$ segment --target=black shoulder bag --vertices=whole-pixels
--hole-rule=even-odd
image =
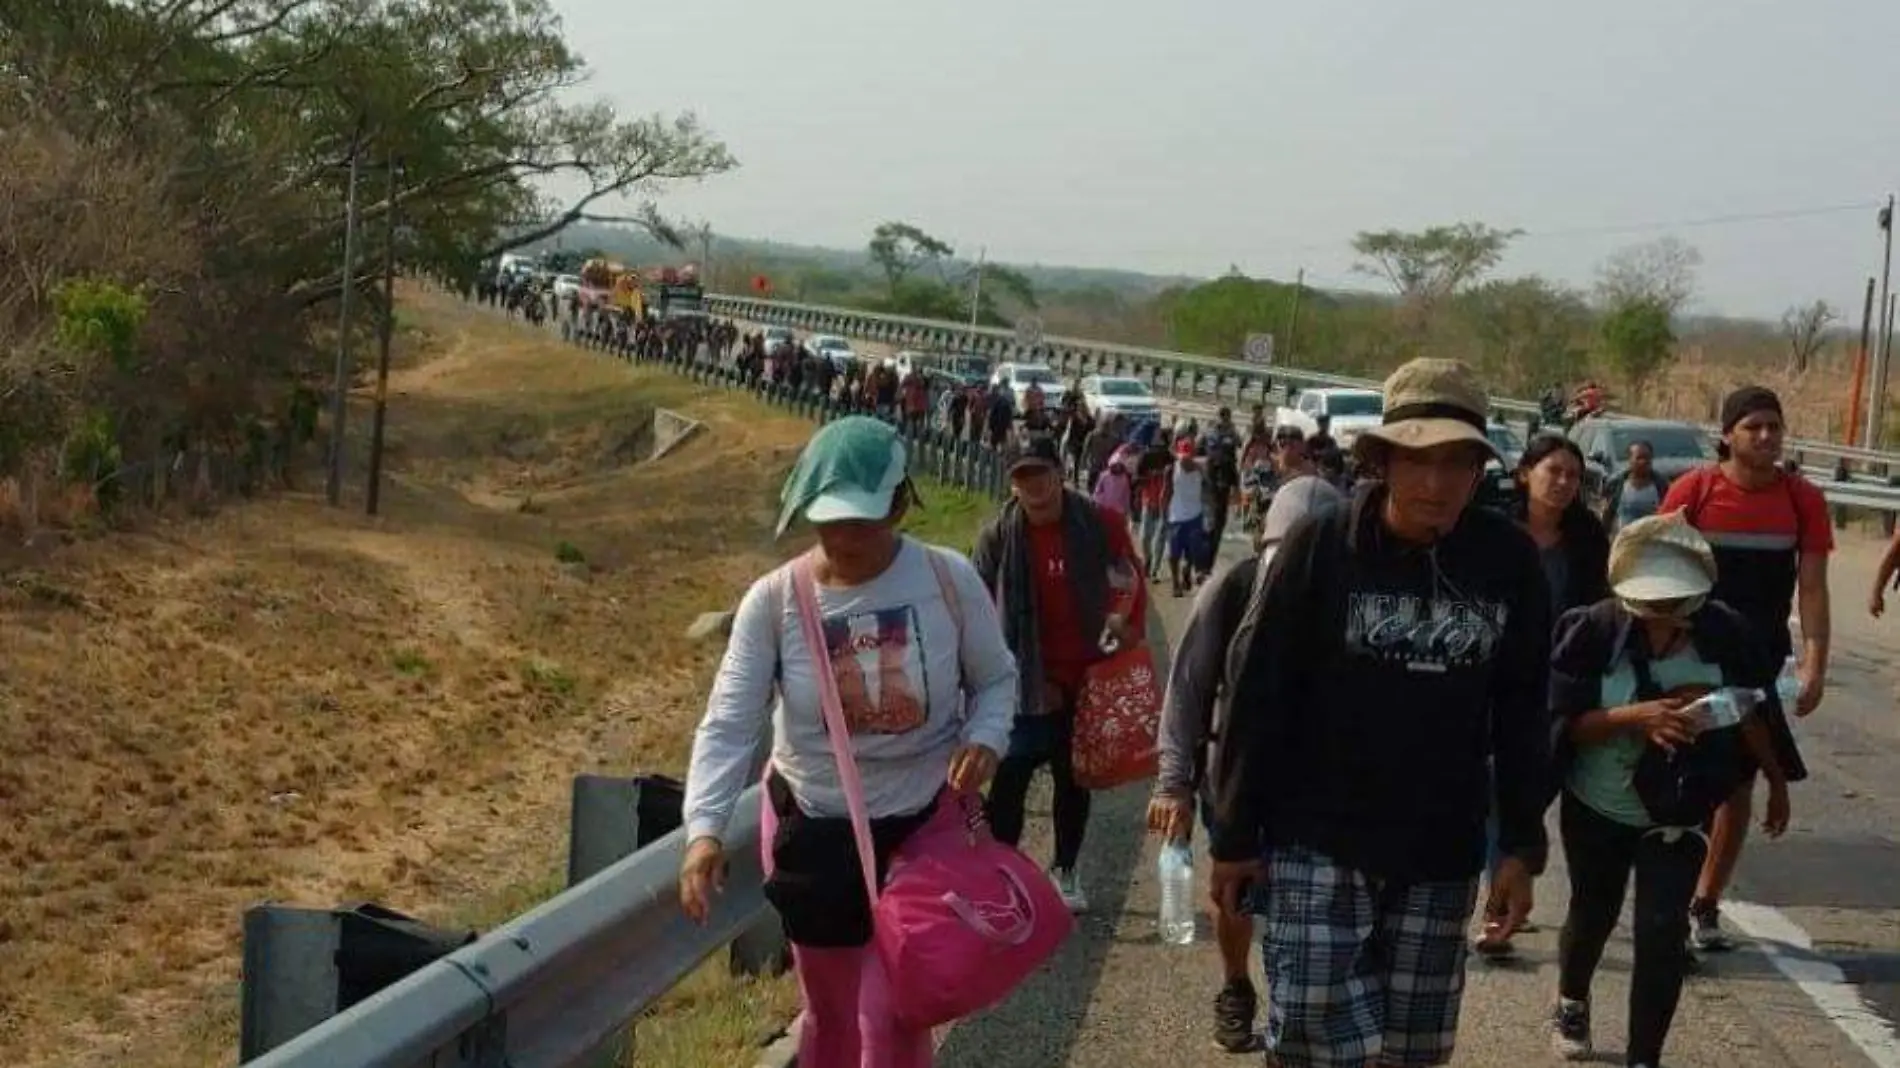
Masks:
[[[1692,743],[1671,751],[1647,741],[1634,773],[1633,788],[1651,819],[1662,827],[1703,827],[1740,784],[1744,775],[1743,744],[1740,723],[1718,728],[1703,728]],[[1628,652],[1638,701],[1651,701],[1665,696],[1653,675],[1642,635],[1631,630]]]

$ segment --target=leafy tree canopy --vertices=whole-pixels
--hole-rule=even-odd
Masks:
[[[314,302],[334,295],[344,280],[340,272],[346,160],[353,150],[376,166],[395,158],[404,167],[396,192],[409,240],[402,257],[413,267],[465,278],[475,263],[584,219],[625,219],[677,240],[650,199],[667,183],[722,173],[736,161],[691,115],[622,117],[604,101],[569,103],[565,95],[586,81],[586,66],[566,44],[548,0],[39,0],[0,8],[0,111],[52,122],[89,140],[110,140],[170,156],[174,195],[224,205],[249,238],[238,252],[268,260],[254,266],[280,276],[285,291]],[[361,188],[361,218],[370,233],[391,205],[381,174],[371,169]]]
[[[1662,298],[1630,298],[1608,312],[1602,317],[1600,329],[1607,356],[1628,381],[1636,395],[1673,358],[1676,340],[1671,321],[1671,310]]]
[[[1514,390],[1523,397],[1538,394],[1555,382],[1569,382],[1586,374],[1592,313],[1582,296],[1537,276],[1485,282],[1456,297],[1457,317],[1475,342],[1475,364],[1493,388]]]
[[[868,244],[868,252],[872,260],[884,274],[891,299],[896,301],[901,283],[925,265],[937,265],[954,254],[950,246],[909,223],[892,221],[877,226]]]
[[[1452,294],[1496,267],[1519,230],[1499,230],[1481,223],[1467,222],[1449,226],[1436,226],[1415,232],[1389,230],[1360,232],[1354,239],[1352,248],[1363,259],[1354,269],[1386,280],[1402,298],[1430,305]]]
[[[1283,335],[1290,322],[1295,289],[1292,285],[1233,274],[1177,293],[1169,303],[1168,324],[1171,343],[1184,351],[1228,358],[1238,358],[1250,333],[1274,333],[1280,346],[1286,344]],[[1303,314],[1311,316],[1314,310],[1310,304]]]

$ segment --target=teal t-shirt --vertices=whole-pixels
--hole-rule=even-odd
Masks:
[[[1623,734],[1594,745],[1579,747],[1566,784],[1571,793],[1593,810],[1610,819],[1632,827],[1646,828],[1654,825],[1634,788],[1633,777],[1647,740],[1638,734]],[[1669,657],[1651,661],[1651,673],[1663,691],[1686,685],[1723,686],[1723,678],[1719,666],[1701,660],[1692,645]],[[1635,679],[1626,653],[1621,653],[1602,682],[1601,707],[1612,708],[1637,703]]]

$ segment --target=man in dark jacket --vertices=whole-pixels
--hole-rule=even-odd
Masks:
[[[1050,766],[1053,789],[1051,808],[1055,856],[1051,875],[1072,911],[1086,911],[1088,901],[1076,867],[1090,812],[1091,794],[1075,782],[1072,747],[1077,700],[1089,666],[1107,656],[1107,645],[1139,641],[1142,633],[1140,566],[1124,517],[1063,486],[1062,457],[1053,436],[1033,433],[1012,448],[1007,458],[1012,497],[978,535],[971,560],[1001,608],[1006,639],[1019,664],[1020,704],[1008,749],[991,784],[987,811],[996,838],[1014,846],[1020,840],[1031,779],[1044,763]]]
[[[1348,507],[1310,517],[1290,531],[1251,600],[1230,654],[1225,731],[1215,762],[1214,892],[1223,909],[1234,912],[1246,886],[1262,886],[1267,923],[1264,950],[1273,1006],[1267,1046],[1279,1065],[1435,1065],[1449,1060],[1457,1031],[1469,926],[1484,858],[1491,761],[1495,758],[1502,860],[1486,908],[1514,931],[1528,913],[1546,850],[1543,813],[1551,794],[1548,664],[1551,627],[1548,593],[1534,545],[1509,519],[1469,505],[1493,451],[1485,434],[1487,397],[1462,362],[1424,359],[1401,366],[1385,383],[1385,424],[1362,433],[1354,452],[1368,474]]]

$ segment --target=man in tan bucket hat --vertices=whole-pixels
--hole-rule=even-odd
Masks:
[[[1550,795],[1549,595],[1532,541],[1506,517],[1470,506],[1493,449],[1484,432],[1488,402],[1469,367],[1457,361],[1424,359],[1405,364],[1386,380],[1384,424],[1362,433],[1353,446],[1365,473],[1348,506],[1314,513],[1293,526],[1253,592],[1229,652],[1225,724],[1214,768],[1213,893],[1227,912],[1252,885],[1268,922],[1263,946],[1272,1007],[1266,1045],[1279,1065],[1436,1065],[1451,1059],[1462,999],[1468,928],[1476,902],[1495,767],[1501,861],[1486,908],[1507,934],[1524,922],[1546,851],[1543,815]]]

